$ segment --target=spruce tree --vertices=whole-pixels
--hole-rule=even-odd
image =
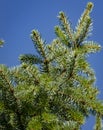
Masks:
[[[0,130],[79,130],[86,120],[87,116],[93,115],[96,119],[95,130],[102,130],[102,123],[101,123],[103,115],[103,102],[99,100],[97,96],[99,91],[95,83],[96,78],[93,70],[86,57],[92,53],[98,52],[102,48],[99,44],[93,41],[89,41],[88,38],[91,32],[92,28],[92,20],[90,16],[91,11],[93,7],[93,3],[89,2],[79,20],[75,29],[72,29],[70,22],[64,12],[60,12],[58,17],[60,22],[59,26],[55,26],[55,33],[57,37],[49,45],[42,39],[40,33],[36,30],[31,31],[31,37],[33,44],[37,51],[36,55],[34,54],[24,54],[19,57],[20,61],[20,65],[12,68],[10,68],[4,65],[0,65]],[[0,41],[0,45],[2,45],[4,41]]]

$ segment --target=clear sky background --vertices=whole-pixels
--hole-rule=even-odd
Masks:
[[[6,65],[11,67],[17,65],[19,65],[19,61],[18,58],[20,54],[29,53],[35,53],[35,51],[32,42],[30,38],[30,34],[33,29],[37,29],[42,35],[43,39],[44,39],[49,43],[51,42],[53,38],[55,38],[54,30],[54,26],[58,24],[58,21],[57,16],[59,12],[60,11],[64,11],[67,15],[72,23],[73,27],[75,26],[88,1],[89,0],[0,0],[0,39],[4,39],[5,40],[5,44],[3,48],[0,48],[0,64],[6,64]],[[93,34],[91,38],[93,40],[99,43],[103,46],[103,0],[92,0],[90,1],[94,3],[94,8],[92,13],[91,15],[93,19]],[[95,71],[97,79],[96,83],[101,92],[98,97],[103,100],[103,50],[102,48],[101,52],[91,55],[90,54],[89,61],[91,65]],[[87,123],[83,126],[82,130],[92,130],[93,128],[94,120],[92,117],[88,118]]]

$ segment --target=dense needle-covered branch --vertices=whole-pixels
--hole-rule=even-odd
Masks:
[[[86,10],[85,8],[84,12],[79,20],[79,21],[76,28],[75,41],[77,44],[78,45],[80,45],[81,41],[82,43],[84,39],[87,38],[88,34],[91,30],[92,21],[90,17],[90,13],[93,7],[93,3],[89,2],[87,5]]]
[[[47,58],[46,50],[46,46],[44,41],[42,39],[38,31],[34,30],[33,29],[31,36],[33,42],[35,47],[36,47],[37,50],[41,57],[42,59],[43,57],[43,71],[48,72],[49,72],[49,62]]]
[[[20,55],[19,58],[19,59],[21,62],[22,64],[24,62],[30,64],[40,64],[42,61],[39,57],[32,54],[22,54],[24,55]]]
[[[64,12],[60,12],[58,17],[60,22],[60,25],[55,26],[55,33],[57,37],[49,44],[42,40],[41,36],[39,32],[35,30],[32,31],[31,36],[34,45],[38,54],[24,54],[19,57],[21,65],[17,66],[13,68],[8,68],[1,64],[0,71],[0,129],[7,130],[69,130],[80,130],[82,125],[84,124],[87,116],[92,115],[96,117],[95,130],[102,130],[103,106],[103,102],[98,99],[98,95],[99,91],[95,83],[96,79],[94,71],[91,66],[88,62],[87,57],[90,53],[94,53],[98,52],[101,48],[99,44],[93,41],[88,41],[88,36],[91,30],[92,22],[90,15],[90,13],[93,7],[93,3],[89,2],[86,7],[83,14],[80,18],[75,30],[71,26],[71,24]],[[0,46],[2,45],[2,41],[0,41]]]
[[[0,66],[0,85],[2,93],[2,99],[4,104],[4,108],[8,110],[12,110],[13,113],[14,111],[16,118],[17,116],[16,121],[17,119],[16,123],[17,121],[17,127],[20,129],[24,130],[23,121],[22,123],[21,114],[21,108],[20,104],[18,100],[15,96],[14,88],[10,82],[10,78],[9,80],[10,74],[8,73],[10,73],[8,69],[4,66]]]

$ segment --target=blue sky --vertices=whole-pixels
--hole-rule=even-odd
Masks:
[[[77,24],[76,23],[84,10],[85,7],[88,1],[89,0],[57,0],[28,0],[0,0],[0,39],[4,39],[5,40],[5,44],[3,48],[0,48],[0,64],[5,64],[11,67],[19,64],[19,62],[18,58],[20,54],[29,53],[35,53],[35,51],[32,42],[30,38],[30,34],[33,29],[37,29],[42,35],[43,39],[47,39],[46,40],[49,44],[55,36],[54,31],[54,26],[58,24],[58,21],[57,16],[59,12],[60,11],[64,11],[67,15],[72,23],[73,27]],[[102,34],[103,26],[103,1],[101,0],[92,0],[90,1],[94,3],[94,8],[92,13],[91,16],[93,19],[93,34],[91,38],[92,39],[97,42],[101,44],[102,47],[103,45],[103,38]],[[101,92],[99,96],[99,98],[103,99],[103,81],[102,77],[103,73],[103,50],[101,50],[101,52],[96,54],[90,55],[89,60],[91,64],[91,65],[95,71],[97,79],[96,83]],[[92,125],[94,124],[94,120],[91,116],[89,120],[88,118],[86,125],[83,128],[83,130],[92,130]]]

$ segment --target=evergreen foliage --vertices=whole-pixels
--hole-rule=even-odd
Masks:
[[[55,32],[57,36],[50,44],[46,44],[46,42],[42,39],[40,34],[37,30],[33,30],[31,34],[31,38],[36,49],[38,53],[37,55],[32,54],[28,54],[20,55],[19,60],[20,58],[21,65],[13,68],[9,68],[4,65],[0,65],[0,130],[79,130],[85,122],[86,118],[90,115],[94,115],[96,118],[95,130],[102,130],[102,123],[101,123],[103,115],[103,102],[99,100],[97,96],[99,92],[97,87],[95,84],[95,80],[96,80],[94,72],[91,67],[87,60],[87,56],[92,53],[98,52],[102,48],[99,44],[93,41],[88,41],[88,37],[91,31],[92,27],[92,20],[90,16],[90,13],[93,7],[93,3],[89,2],[87,6],[79,20],[77,25],[75,29],[73,30],[69,21],[64,12],[60,12],[58,17],[60,22],[60,26],[55,26]],[[0,41],[0,45],[3,43]]]

